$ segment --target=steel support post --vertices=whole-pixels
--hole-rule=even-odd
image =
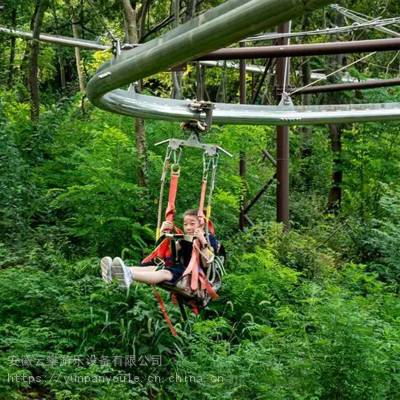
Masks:
[[[277,217],[277,222],[283,222],[285,230],[289,230],[289,130],[288,126],[277,126],[277,155],[276,159],[277,163],[277,191],[276,195],[277,205],[277,209],[276,213]],[[277,100],[280,101],[282,97],[282,93],[286,91],[290,74],[290,59],[286,58],[281,58],[277,60],[276,75]],[[278,33],[289,33],[290,29],[290,22],[286,22],[278,26]],[[278,40],[277,46],[287,45],[289,38],[282,38]]]

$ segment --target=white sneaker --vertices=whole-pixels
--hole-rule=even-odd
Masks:
[[[110,283],[112,279],[111,268],[112,264],[112,260],[111,257],[105,257],[101,259],[100,263],[102,279],[107,283]]]
[[[117,257],[113,259],[111,267],[111,274],[112,278],[116,278],[118,281],[120,285],[120,287],[129,288],[129,287],[133,281],[133,274],[130,268],[125,266],[125,265],[122,259],[118,257]]]

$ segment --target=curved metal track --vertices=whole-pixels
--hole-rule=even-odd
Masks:
[[[153,40],[138,47],[119,54],[115,59],[103,65],[93,78],[88,82],[87,93],[90,100],[97,106],[106,110],[135,117],[182,121],[197,119],[205,120],[207,115],[191,109],[192,102],[160,98],[142,95],[119,88],[130,83],[198,57],[221,47],[226,46],[261,30],[275,26],[307,11],[312,10],[330,2],[329,0],[229,0],[221,5],[180,26],[158,39]],[[400,103],[352,105],[316,106],[293,106],[289,101],[289,105],[271,106],[256,106],[216,103],[213,112],[213,123],[286,125],[385,120],[400,119]]]
[[[254,124],[283,125],[318,124],[340,122],[368,121],[400,119],[400,103],[330,105],[320,106],[294,106],[290,104],[275,106],[264,106],[218,103],[214,103],[213,118],[213,124]],[[206,120],[206,114],[191,110],[192,100],[179,100],[165,99],[119,90],[115,90],[104,96],[103,100],[107,106],[107,110],[118,113],[136,117],[177,121],[200,120]]]

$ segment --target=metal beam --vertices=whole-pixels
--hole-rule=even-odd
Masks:
[[[400,38],[393,39],[384,39],[342,42],[332,42],[313,44],[302,44],[286,46],[261,46],[242,49],[238,48],[224,48],[205,55],[196,60],[209,61],[252,58],[270,58],[302,56],[354,53],[374,51],[387,51],[400,50]],[[112,50],[112,45],[104,45],[93,41],[68,37],[64,36],[47,34],[40,34],[39,40],[48,43],[78,47],[90,50]],[[0,33],[6,34],[28,40],[32,40],[32,32],[18,30],[0,27]],[[140,45],[127,45],[127,48],[138,47],[144,47]]]
[[[252,58],[270,58],[304,56],[353,53],[375,51],[391,51],[400,49],[400,38],[396,39],[384,39],[341,42],[333,42],[313,44],[302,44],[286,46],[262,46],[243,49],[237,48],[224,48],[205,55],[196,60],[209,61]],[[45,42],[55,44],[78,47],[90,50],[112,50],[112,45],[104,45],[93,41],[49,34],[40,34],[39,40]],[[0,27],[0,33],[28,40],[32,40],[32,32]],[[143,47],[143,44],[135,45],[126,44],[126,49],[132,49],[132,47]],[[255,69],[260,67],[254,66]]]
[[[244,211],[244,215],[248,215],[247,214],[250,210],[258,201],[261,197],[266,191],[269,187],[276,179],[276,172],[273,177],[269,179],[267,183],[262,187],[256,195],[250,202],[247,206]]]
[[[266,46],[242,48],[226,48],[215,51],[196,59],[201,61],[206,60],[221,60],[244,59],[267,58],[325,55],[368,52],[379,51],[391,51],[400,50],[400,38],[392,38],[390,39],[364,40],[360,41],[333,42],[313,44],[302,44],[282,46]]]
[[[273,157],[267,150],[263,149],[262,151],[263,155],[263,162],[266,159],[268,159],[275,167],[277,164],[276,160]]]
[[[43,42],[48,42],[48,43],[64,45],[83,48],[91,50],[109,50],[113,47],[109,45],[104,45],[88,40],[71,38],[69,37],[56,35],[46,34],[39,34],[39,40]],[[2,27],[0,27],[0,33],[6,34],[12,36],[21,38],[27,40],[33,40],[33,36],[32,32],[28,32]]]
[[[315,86],[311,86],[300,90],[293,93],[294,95],[307,94],[314,94],[328,92],[332,92],[350,90],[362,90],[378,88],[394,86],[400,85],[400,79],[390,79],[388,80],[375,80],[371,81],[359,82],[340,84],[336,84]]]
[[[354,104],[295,106],[290,104],[286,105],[272,106],[248,105],[218,103],[213,103],[215,107],[213,111],[213,124],[266,125],[310,125],[334,123],[343,123],[400,120],[400,103]],[[144,95],[123,90],[116,90],[106,95],[104,108],[110,111],[125,115],[143,118],[176,121],[189,121],[196,120],[205,121],[207,117],[205,113],[193,109],[193,100],[177,100]]]

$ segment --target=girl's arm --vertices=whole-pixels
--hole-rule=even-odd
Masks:
[[[207,268],[209,264],[213,263],[214,257],[214,249],[209,244],[205,236],[205,234],[202,228],[198,228],[195,232],[195,235],[198,240],[198,242],[200,245],[200,251],[201,261],[204,268]]]

